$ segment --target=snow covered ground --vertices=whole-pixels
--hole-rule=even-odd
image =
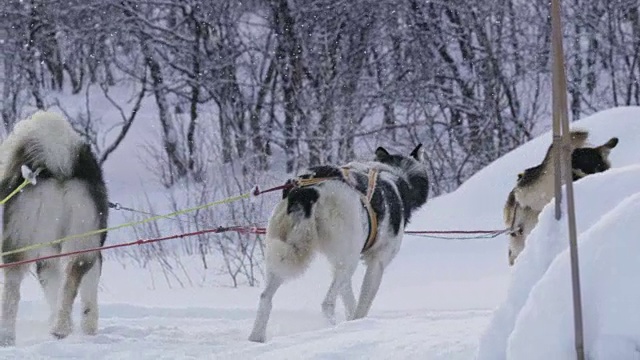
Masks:
[[[159,272],[126,267],[113,260],[105,264],[101,286],[101,320],[99,334],[93,338],[75,334],[62,341],[50,339],[46,327],[47,309],[36,282],[32,277],[25,281],[18,323],[18,346],[0,350],[0,359],[229,359],[473,359],[477,353],[479,339],[494,354],[506,353],[507,338],[516,324],[516,301],[522,307],[535,284],[558,253],[556,272],[566,271],[562,256],[563,237],[556,239],[557,247],[546,252],[547,257],[535,256],[535,246],[527,248],[512,271],[507,265],[507,243],[504,236],[491,239],[458,241],[407,236],[400,252],[385,274],[379,294],[367,319],[332,326],[326,323],[320,312],[320,304],[329,283],[326,264],[319,259],[302,278],[283,286],[276,296],[266,345],[247,342],[261,289],[244,287],[236,289],[216,285],[214,279],[194,279],[194,286],[169,288]],[[518,172],[539,162],[543,157],[552,136],[546,134],[506,155],[475,175],[455,192],[432,200],[416,215],[409,229],[432,230],[502,229],[502,206]],[[614,169],[640,163],[640,108],[619,108],[602,112],[573,124],[590,130],[592,143],[600,144],[615,135],[621,139],[611,156]],[[618,169],[575,188],[580,208],[598,203],[597,211],[578,212],[578,224],[585,232],[627,196],[640,190],[619,191],[617,197],[599,189],[604,182],[609,188],[624,189],[631,186],[634,169]],[[106,167],[112,199],[126,199],[143,183],[130,159],[139,139],[134,125],[133,134]],[[539,324],[524,312],[522,322],[536,327],[531,332],[539,331]],[[354,287],[357,292],[364,273],[361,267],[354,278]],[[527,262],[531,269],[520,283],[512,283],[520,271],[525,275]],[[184,259],[185,266],[197,266],[189,259]],[[547,306],[544,311],[557,311],[559,307]],[[585,256],[594,265],[599,258]],[[537,293],[546,294],[541,283]],[[555,283],[549,279],[547,288]],[[116,225],[119,217],[112,218]]]

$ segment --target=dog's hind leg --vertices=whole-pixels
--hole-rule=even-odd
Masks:
[[[18,312],[20,297],[20,286],[27,269],[25,265],[9,266],[4,269],[4,282],[2,304],[2,318],[0,322],[0,346],[15,346],[17,312]],[[13,262],[19,259],[9,261],[5,258],[5,263]]]
[[[89,258],[86,256],[79,256],[71,259],[66,266],[64,280],[60,290],[58,306],[55,321],[51,331],[52,335],[59,339],[67,337],[72,332],[72,321],[71,317],[73,304],[78,292],[79,287],[83,277],[94,265],[96,258]]]
[[[349,284],[349,289],[351,286],[351,279],[357,266],[357,261],[355,264],[343,265],[334,265],[334,269],[333,280],[321,305],[323,313],[331,324],[336,324],[335,313],[335,307],[338,294],[342,294],[344,299],[345,291],[346,291],[345,287]],[[349,307],[354,305],[349,304],[350,299],[346,299],[345,306],[347,310],[347,319],[353,314],[353,309],[350,310]],[[351,295],[353,298],[353,294],[351,290]]]
[[[380,259],[375,258],[368,261],[367,268],[361,289],[358,303],[354,315],[353,319],[360,319],[366,317],[379,288],[384,270],[384,265]]]
[[[97,333],[99,313],[98,300],[98,290],[102,264],[102,258],[99,254],[95,263],[83,278],[79,289],[82,307],[82,314],[81,327],[84,334],[89,335],[94,335]]]
[[[259,305],[252,332],[249,337],[249,340],[255,342],[265,342],[266,338],[266,330],[272,307],[272,300],[276,292],[283,282],[283,279],[271,272],[268,272],[266,277],[267,281],[265,289],[260,296]]]
[[[43,290],[45,297],[50,308],[49,325],[52,326],[54,321],[57,308],[60,285],[60,278],[61,276],[59,262],[58,258],[50,260],[40,261],[36,262],[36,270],[37,276]]]
[[[341,292],[341,296],[346,312],[346,319],[351,320],[353,319],[356,307],[356,301],[353,290],[351,278],[347,280],[347,281],[343,287]]]

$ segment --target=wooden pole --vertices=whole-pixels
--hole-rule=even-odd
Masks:
[[[571,158],[571,144],[568,115],[566,78],[564,64],[564,57],[562,35],[560,0],[552,0],[551,16],[552,20],[553,80],[553,145],[562,151],[555,151],[556,156],[554,160],[555,172],[555,216],[558,221],[561,217],[561,194],[562,176],[564,178],[567,200],[567,216],[569,235],[574,315],[575,348],[578,360],[584,360],[584,348],[582,310],[577,239]],[[561,148],[557,146],[562,144]]]

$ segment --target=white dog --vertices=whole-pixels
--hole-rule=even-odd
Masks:
[[[377,148],[375,161],[350,163],[345,167],[322,166],[310,168],[297,179],[305,184],[284,192],[282,201],[275,207],[268,224],[266,238],[266,287],[261,295],[255,323],[249,340],[259,342],[266,341],[266,329],[272,306],[272,299],[278,288],[287,280],[302,274],[310,263],[315,252],[322,252],[333,266],[333,279],[322,305],[322,312],[334,324],[336,299],[339,294],[345,306],[348,319],[359,319],[367,315],[380,285],[384,270],[399,251],[405,227],[414,211],[427,202],[429,184],[420,144],[408,156],[392,155],[381,147]],[[357,305],[353,292],[351,280],[361,256],[365,261],[367,269]]]
[[[12,132],[0,147],[0,197],[4,198],[23,182],[21,169],[25,166],[37,173],[36,183],[25,188],[5,204],[3,217],[2,252],[10,252],[30,245],[47,243],[62,237],[83,233],[106,227],[108,212],[107,192],[101,169],[90,148],[62,116],[48,112],[38,112],[29,118],[18,122]],[[79,290],[82,302],[82,331],[87,334],[95,334],[98,326],[97,292],[103,259],[98,251],[73,256],[36,262],[37,274],[51,309],[51,334],[58,338],[64,338],[72,332],[72,306]],[[0,345],[10,346],[15,344],[15,331],[21,283],[27,270],[27,265],[5,267],[0,329]],[[36,257],[98,247],[104,244],[106,232],[84,238],[22,252],[16,252],[3,256],[3,262],[7,264]]]
[[[503,209],[503,218],[506,226],[512,229],[509,240],[508,260],[511,267],[524,248],[526,240],[529,234],[537,224],[539,215],[542,210],[554,197],[555,172],[553,160],[558,150],[552,143],[549,147],[541,164],[527,169],[523,173],[519,174],[516,186],[509,193]],[[573,130],[571,134],[572,166],[573,182],[588,175],[608,170],[611,166],[608,158],[611,150],[617,145],[619,139],[614,137],[602,145],[595,147],[585,146],[589,133],[583,130]]]

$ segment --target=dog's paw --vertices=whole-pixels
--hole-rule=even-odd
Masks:
[[[335,304],[327,303],[323,303],[322,306],[322,312],[325,317],[330,324],[332,325],[336,325],[337,323],[336,317],[335,314]]]
[[[6,347],[15,346],[15,333],[12,333],[8,331],[0,331],[0,347]]]
[[[86,335],[96,335],[98,328],[98,316],[97,311],[85,310],[82,320],[81,324],[82,332]]]
[[[73,326],[71,321],[70,320],[58,319],[55,323],[50,332],[51,335],[58,339],[62,339],[66,338],[69,334],[71,334]]]
[[[266,336],[265,334],[261,334],[253,333],[249,336],[248,340],[252,342],[262,343],[266,342]]]
[[[98,328],[97,323],[91,322],[83,322],[82,325],[82,330],[83,334],[91,336],[93,336],[97,334]]]
[[[350,321],[354,319],[355,315],[355,311],[351,311],[353,312],[346,312],[345,315],[345,319],[346,321]]]
[[[334,315],[329,315],[325,314],[325,318],[329,325],[333,326],[337,325],[338,322],[334,313]]]

